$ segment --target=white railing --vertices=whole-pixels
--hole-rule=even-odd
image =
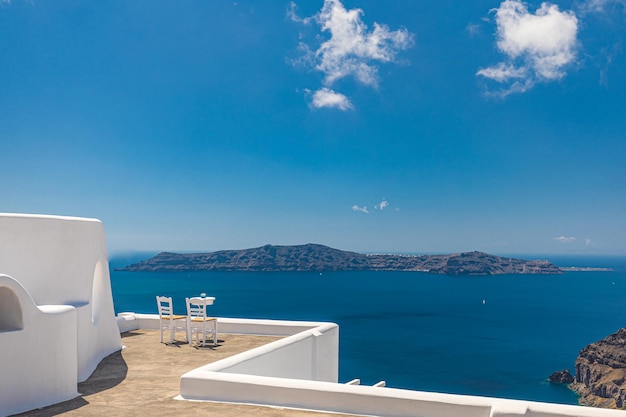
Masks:
[[[234,333],[283,335],[287,337],[262,346],[190,371],[181,377],[180,399],[251,404],[369,416],[404,417],[584,417],[626,417],[625,411],[526,401],[414,391],[384,387],[382,382],[373,386],[362,386],[355,383],[337,384],[338,352],[338,326],[332,323],[298,322],[218,318],[218,332],[223,333]],[[147,315],[139,315],[143,323],[150,320]],[[158,324],[148,328],[158,328]]]

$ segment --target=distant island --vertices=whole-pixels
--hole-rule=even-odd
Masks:
[[[256,248],[237,250],[225,250],[208,253],[186,254],[163,252],[151,258],[116,270],[126,271],[304,271],[411,271],[435,274],[462,275],[533,274],[560,274],[563,270],[546,260],[525,260],[492,255],[481,252],[469,252],[441,255],[424,255],[364,254],[340,250],[317,244],[283,246],[267,245]]]
[[[613,270],[612,268],[602,267],[577,267],[571,266],[573,267],[561,267],[560,269],[565,272],[612,272]]]

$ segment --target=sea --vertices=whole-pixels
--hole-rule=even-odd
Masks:
[[[549,383],[548,378],[553,371],[568,369],[574,374],[576,357],[580,349],[626,326],[626,257],[575,257],[539,256],[525,257],[525,259],[547,259],[562,267],[605,267],[613,271],[566,272],[559,275],[454,276],[412,272],[121,272],[113,268],[127,265],[128,258],[111,258],[111,280],[115,312],[157,313],[155,295],[172,296],[176,313],[184,314],[186,297],[205,294],[217,297],[210,314],[220,317],[323,321],[337,322],[340,330],[339,382],[360,378],[361,384],[372,385],[384,379],[388,387],[437,392],[507,398],[576,405],[579,397],[564,385]]]

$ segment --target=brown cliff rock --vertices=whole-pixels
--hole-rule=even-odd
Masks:
[[[549,378],[550,383],[562,383],[569,384],[573,382],[574,382],[574,377],[573,377],[568,369],[565,369],[561,371],[557,371],[553,372]]]
[[[576,361],[576,381],[569,387],[581,395],[580,404],[609,408],[626,408],[626,328],[622,328],[617,332],[597,342],[590,344],[581,350]]]

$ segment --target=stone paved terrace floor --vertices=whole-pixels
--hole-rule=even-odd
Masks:
[[[189,371],[203,365],[265,344],[278,339],[278,337],[220,334],[217,348],[212,346],[195,348],[182,341],[169,345],[159,343],[159,330],[138,330],[122,334],[122,343],[126,348],[105,358],[87,381],[79,384],[79,391],[82,395],[72,400],[20,414],[23,417],[78,416],[84,417],[135,416],[165,417],[189,415],[230,417],[239,416],[283,417],[337,417],[337,414],[324,413],[276,408],[220,403],[185,401],[172,399],[179,394],[180,376]]]

